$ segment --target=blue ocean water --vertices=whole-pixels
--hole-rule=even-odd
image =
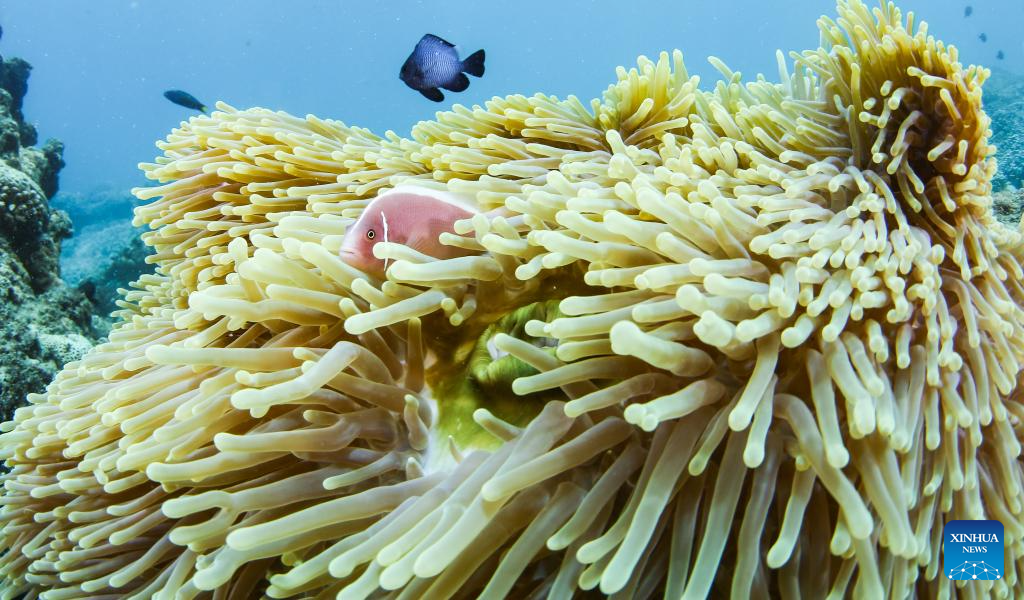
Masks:
[[[478,104],[496,95],[543,93],[592,99],[614,80],[615,66],[633,66],[638,55],[680,48],[690,69],[709,87],[719,75],[704,59],[713,54],[750,79],[759,71],[775,79],[775,49],[800,50],[818,46],[816,18],[834,12],[834,0],[767,2],[757,0],[600,2],[552,2],[548,0],[484,3],[466,1],[365,3],[318,0],[290,3],[255,0],[158,2],[149,0],[74,2],[66,0],[13,0],[0,4],[0,55],[22,57],[34,66],[25,108],[27,119],[38,126],[41,140],[53,136],[65,142],[67,166],[61,173],[61,190],[85,195],[97,189],[126,189],[143,181],[135,165],[157,155],[153,143],[193,112],[165,101],[162,91],[180,87],[210,105],[220,99],[240,108],[257,105],[302,115],[311,113],[374,129],[404,133],[415,123],[455,103]],[[1018,30],[1024,19],[1024,4],[1018,1],[980,2],[941,0],[904,0],[897,4],[929,22],[932,33],[961,49],[962,60],[1021,73],[1024,69],[1024,44]],[[435,104],[398,81],[399,68],[420,37],[430,31],[458,45],[465,56],[479,48],[487,50],[486,75],[460,94],[448,94],[444,103]]]

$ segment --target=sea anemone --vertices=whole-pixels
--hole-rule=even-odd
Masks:
[[[1023,356],[1021,233],[993,220],[989,182],[995,167],[980,90],[988,71],[959,65],[956,53],[890,4],[869,11],[860,1],[838,2],[839,19],[819,21],[825,47],[779,59],[780,82],[746,82],[714,58],[725,79],[707,92],[685,70],[680,53],[640,61],[588,107],[574,98],[512,96],[444,113],[413,128],[411,139],[372,133],[333,121],[219,104],[215,114],[190,119],[159,145],[165,155],[142,168],[159,185],[135,191],[147,203],[135,212],[159,269],[126,292],[111,340],[65,368],[44,395],[33,396],[0,437],[4,459],[2,598],[28,592],[43,598],[327,598],[568,597],[585,589],[625,597],[893,597],[949,595],[957,583],[939,574],[942,527],[950,519],[998,518],[1005,526],[1006,576],[959,589],[964,595],[1021,595],[1023,487],[1018,426],[1024,409],[1014,391]],[[375,247],[391,264],[383,281],[357,271],[337,257],[346,229],[379,191],[408,183],[473,197],[482,211],[440,238],[473,254],[441,260],[390,242]]]

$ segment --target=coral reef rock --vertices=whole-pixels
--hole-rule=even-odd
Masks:
[[[72,234],[72,226],[67,214],[50,206],[49,199],[56,193],[58,173],[63,166],[61,142],[49,140],[41,148],[31,147],[36,141],[36,130],[24,121],[21,108],[31,67],[19,58],[0,60],[0,341],[0,413],[7,419],[16,407],[24,403],[27,394],[42,392],[64,364],[82,355],[96,340],[96,332],[91,323],[92,306],[85,294],[61,281],[59,259],[61,242]]]
[[[132,226],[132,209],[140,203],[126,191],[98,190],[90,193],[59,194],[51,201],[51,205],[67,212],[75,226],[75,235],[63,243],[61,254],[62,276],[65,281],[86,290],[94,303],[97,311],[94,323],[101,334],[106,335],[113,323],[109,315],[118,309],[116,302],[121,298],[120,291],[144,274],[153,272],[154,266],[145,260],[153,251],[141,241],[142,228]]]
[[[993,190],[1000,191],[1009,186],[1016,188],[1024,187],[1024,79],[1021,75],[1003,70],[996,70],[986,85],[984,100],[985,108],[992,120],[992,142],[997,148],[998,169],[993,179]]]
[[[51,198],[51,206],[64,211],[69,215],[76,229],[76,236],[80,235],[80,230],[97,225],[103,226],[116,222],[131,222],[134,209],[142,203],[132,195],[129,189],[109,185],[98,186],[88,191],[61,191]]]
[[[1024,213],[1024,190],[1019,189],[1009,188],[993,193],[993,212],[996,218],[1002,223],[1008,226],[1016,228],[1020,224],[1022,213]]]
[[[437,114],[401,138],[310,116],[226,106],[188,120],[157,145],[164,154],[142,167],[154,185],[137,190],[136,221],[158,267],[126,294],[109,340],[63,370],[46,393],[4,425],[0,451],[11,471],[2,478],[0,593],[45,598],[565,598],[603,594],[621,598],[923,598],[1024,597],[1024,465],[1020,462],[1022,398],[1016,387],[1024,360],[1024,235],[993,218],[990,181],[995,169],[981,94],[988,70],[965,65],[918,20],[886,4],[839,0],[837,18],[818,19],[823,47],[779,58],[779,81],[743,78],[715,59],[724,81],[701,87],[675,51],[624,69],[600,99],[510,96]],[[408,184],[470,198],[481,211],[437,238],[470,254],[442,260],[395,242],[377,241],[375,256],[390,261],[382,280],[359,271],[338,257],[347,230],[381,191]],[[943,525],[952,519],[986,519],[1004,523],[1005,570],[996,581],[959,582],[941,571]]]

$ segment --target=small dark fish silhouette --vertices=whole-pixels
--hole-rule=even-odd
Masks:
[[[996,58],[999,60],[1003,60],[1005,57],[1004,52],[1001,50],[1000,49],[997,53]]]
[[[973,7],[969,5],[965,7],[964,13],[964,17],[970,17],[973,12]]]
[[[444,101],[444,96],[438,87],[458,93],[468,88],[469,81],[464,72],[479,78],[483,76],[485,53],[482,49],[475,52],[464,60],[460,60],[454,45],[432,34],[426,34],[421,39],[401,68],[400,79],[413,89],[432,101],[439,102]]]
[[[2,39],[3,31],[3,29],[1,25],[0,27],[0,39]]]
[[[982,43],[987,42],[987,34],[983,33],[982,33],[978,36]]]
[[[193,96],[186,92],[179,90],[170,90],[164,92],[164,97],[178,105],[205,113],[207,112],[207,107]]]
[[[78,286],[79,291],[83,293],[89,301],[95,304],[97,301],[96,293],[97,289],[96,285],[91,279],[85,279]]]

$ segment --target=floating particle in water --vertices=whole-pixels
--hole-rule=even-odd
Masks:
[[[987,34],[983,32],[984,33],[979,34],[979,38],[983,43],[986,42],[987,42]]]
[[[969,6],[966,6],[964,12],[964,16],[965,18],[970,17],[973,12],[973,8],[971,5],[967,5]]]
[[[1005,57],[1005,55],[1003,51],[1001,50],[999,50],[996,55],[996,58],[999,60],[1003,60]]]

